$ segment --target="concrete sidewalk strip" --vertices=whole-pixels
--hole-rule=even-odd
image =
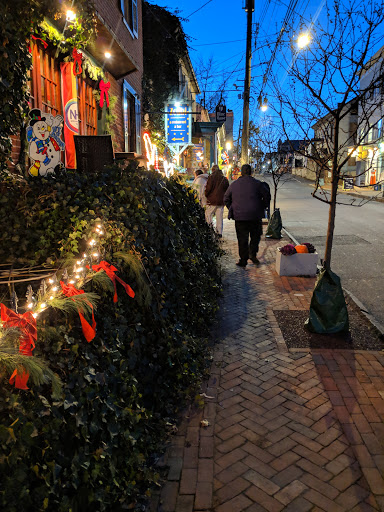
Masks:
[[[233,223],[225,221],[224,243],[227,254],[223,257],[224,277],[224,296],[213,338],[215,342],[211,375],[204,389],[205,409],[190,410],[172,439],[165,458],[169,473],[160,495],[153,499],[151,511],[184,512],[328,511],[384,511],[384,354],[379,352],[313,349],[288,350],[273,313],[274,309],[308,309],[315,279],[278,277],[274,269],[275,251],[281,242],[275,240],[262,241],[259,254],[260,267],[250,265],[245,269],[236,268],[237,247]],[[201,419],[209,419],[209,427],[200,426]]]

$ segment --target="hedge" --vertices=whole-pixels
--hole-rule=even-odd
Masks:
[[[119,274],[137,293],[133,300],[118,286],[118,303],[112,302],[113,290],[95,278],[86,285],[86,292],[96,292],[100,297],[96,312],[97,336],[88,344],[83,337],[78,315],[67,315],[49,308],[38,323],[38,339],[33,357],[42,357],[63,383],[61,396],[53,396],[50,384],[30,385],[30,391],[17,390],[8,383],[9,373],[0,368],[2,390],[0,396],[0,509],[5,512],[50,510],[72,512],[142,509],[152,486],[156,484],[158,476],[153,469],[153,461],[180,409],[196,393],[209,361],[208,335],[210,322],[214,319],[220,292],[219,243],[212,229],[205,223],[204,214],[193,191],[174,179],[162,179],[159,174],[132,167],[123,168],[115,167],[93,175],[65,174],[58,178],[19,180],[3,177],[0,183],[0,216],[4,220],[0,236],[0,263],[11,263],[14,267],[44,265],[61,268],[83,251],[91,226],[100,220],[105,228],[104,259],[118,267]],[[0,291],[2,302],[8,301],[4,285]]]

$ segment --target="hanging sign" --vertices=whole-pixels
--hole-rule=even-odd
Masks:
[[[70,62],[64,62],[60,64],[61,69],[62,91],[62,101],[64,109],[64,131],[65,147],[66,167],[72,169],[76,169],[76,158],[75,153],[74,134],[79,134],[79,112],[77,99],[76,78],[72,71]]]
[[[224,104],[220,104],[216,106],[216,122],[225,122],[226,120],[226,107]]]
[[[202,163],[204,159],[204,145],[202,144],[195,144],[193,147],[193,154],[194,160],[198,163]]]
[[[27,128],[28,154],[33,164],[29,169],[29,174],[34,177],[47,175],[58,171],[62,168],[61,155],[65,145],[62,139],[63,117],[59,115],[55,116],[48,113],[42,113],[40,109],[34,109],[29,112],[29,124]]]
[[[175,145],[179,144],[183,145],[190,144],[192,139],[191,134],[191,121],[190,106],[186,103],[176,106],[174,102],[169,102],[166,106],[166,118],[165,122],[166,130],[166,139],[168,144]]]

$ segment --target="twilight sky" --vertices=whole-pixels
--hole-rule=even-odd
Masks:
[[[234,139],[237,136],[242,115],[243,101],[237,97],[243,91],[245,67],[246,32],[246,13],[242,7],[246,0],[148,0],[172,11],[179,9],[178,16],[187,20],[182,23],[185,33],[190,37],[189,46],[189,53],[202,89],[203,84],[198,74],[201,61],[207,63],[209,59],[213,58],[212,78],[206,89],[213,92],[224,86],[224,97],[227,108],[234,111]],[[253,15],[253,42],[250,117],[258,126],[277,125],[280,121],[273,113],[273,108],[268,109],[266,113],[260,111],[257,100],[262,90],[262,97],[267,96],[270,104],[274,101],[274,87],[271,78],[272,73],[277,78],[279,85],[289,91],[293,84],[286,78],[292,62],[291,44],[297,49],[295,40],[300,33],[312,28],[311,21],[320,23],[328,31],[332,32],[332,18],[327,28],[327,0],[255,0],[255,11]],[[371,8],[380,9],[382,0],[345,0],[344,4],[350,8],[359,9],[368,14]],[[375,51],[384,44],[384,29],[381,25],[377,27],[376,47]],[[275,46],[284,23],[291,26],[289,33],[285,31],[277,48]],[[275,59],[267,75],[268,64],[275,51]],[[254,35],[257,24],[259,29],[256,43]],[[360,39],[364,40],[364,28],[359,33]],[[333,0],[328,0],[332,14]],[[300,86],[298,86],[298,96],[300,99]],[[323,28],[316,27],[320,34]],[[362,18],[356,18],[356,24]],[[346,33],[350,32],[346,26]]]
[[[189,42],[191,60],[196,70],[202,58],[206,63],[211,57],[214,62],[213,74],[216,82],[216,87],[209,87],[209,90],[215,90],[225,81],[226,108],[234,110],[235,122],[235,137],[238,130],[238,124],[242,117],[242,100],[238,99],[238,94],[242,92],[244,80],[245,66],[246,31],[246,13],[242,6],[243,0],[164,0],[150,1],[166,8],[172,12],[176,9],[180,10],[179,16],[188,19],[183,25],[185,33],[192,38]],[[298,14],[307,19],[311,16],[315,16],[318,10],[322,8],[325,0],[300,0],[296,1],[284,0],[255,0],[255,11],[253,17],[253,24],[259,23],[259,34],[257,40],[257,49],[252,56],[252,85],[251,94],[255,99],[251,105],[251,117],[256,123],[261,114],[256,105],[256,100],[259,94],[263,76],[266,70],[266,65],[282,25],[283,19],[287,14],[289,5],[297,5],[292,11],[292,19],[298,18]]]

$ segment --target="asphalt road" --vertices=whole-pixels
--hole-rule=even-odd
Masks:
[[[364,305],[367,312],[372,315],[378,323],[384,326],[384,203],[372,201],[360,207],[337,205],[336,211],[335,232],[332,253],[331,268],[341,278],[342,286],[349,291]],[[277,194],[277,206],[280,210],[284,228],[300,243],[309,242],[315,246],[321,258],[324,256],[329,206],[310,196],[313,189],[307,182],[302,182],[293,178],[283,185]],[[345,202],[354,198],[343,195],[338,197]],[[272,193],[273,188],[271,178],[261,177],[261,179],[270,183]]]

